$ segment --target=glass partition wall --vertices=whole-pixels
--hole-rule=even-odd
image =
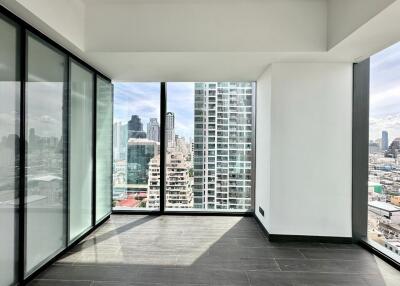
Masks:
[[[18,214],[19,182],[20,158],[19,150],[20,138],[20,85],[19,54],[20,48],[19,41],[20,31],[17,25],[0,15],[0,56],[0,156],[1,160],[0,169],[0,227],[1,231],[0,240],[0,285],[10,285],[15,283],[17,279],[18,246]]]
[[[374,246],[384,248],[400,265],[400,156],[400,42],[376,54],[370,58],[369,129],[369,140],[368,185],[368,205],[368,219],[367,238]]]
[[[114,119],[113,206],[113,211],[166,211],[215,212],[236,213],[253,211],[253,186],[252,168],[254,156],[253,135],[253,127],[255,82],[171,82],[169,83],[115,83]]]
[[[93,123],[94,81],[94,73],[75,62],[71,60],[70,69],[70,112],[69,121],[71,127],[69,131],[69,210],[69,241],[72,241],[86,231],[92,226],[92,190],[93,184],[93,131],[92,127]]]
[[[66,156],[64,126],[67,122],[64,122],[67,84],[68,59],[66,55],[29,32],[27,38],[27,55],[26,68],[27,72],[26,85],[25,116],[25,146],[26,186],[25,190],[26,236],[26,274],[30,273],[45,262],[65,246],[66,212],[65,164]],[[42,235],[47,233],[52,235]]]
[[[47,263],[61,254],[81,239],[107,218],[111,212],[112,174],[112,114],[113,88],[110,80],[57,44],[0,6],[0,155],[1,159],[0,172],[0,225],[2,231],[0,237],[0,285],[15,285],[24,283],[31,278]]]

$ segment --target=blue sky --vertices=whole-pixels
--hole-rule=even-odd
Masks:
[[[128,83],[118,82],[114,84],[114,122],[127,122],[131,116],[135,114],[141,117],[144,129],[146,132],[146,126],[150,118],[156,117],[160,123],[160,111],[159,107],[160,103],[159,94],[160,96],[160,83]],[[176,135],[184,136],[188,139],[193,136],[194,116],[194,83],[186,83],[167,83],[167,111],[175,112]]]
[[[393,140],[396,137],[400,137],[400,43],[398,43],[378,53],[371,57],[370,90],[370,139],[376,139],[381,137],[381,131],[386,129],[389,133],[389,140]]]

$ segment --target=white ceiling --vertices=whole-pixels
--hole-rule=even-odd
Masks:
[[[362,59],[400,39],[400,30],[397,23],[400,18],[400,0],[132,0],[0,0],[3,5],[96,67],[115,80],[122,81],[190,81],[255,80],[270,63],[282,61],[312,61],[353,62]]]

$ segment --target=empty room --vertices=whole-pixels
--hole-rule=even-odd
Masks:
[[[399,286],[400,279],[400,0],[0,0],[0,286],[30,285],[35,286],[239,286],[298,285]]]

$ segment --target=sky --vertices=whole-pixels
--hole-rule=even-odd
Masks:
[[[382,130],[388,131],[389,135],[389,142],[395,138],[400,136],[400,42],[378,53],[371,57],[370,86],[370,140],[380,139]]]
[[[147,130],[147,124],[150,118],[157,118],[160,123],[160,83],[130,83],[116,82],[114,85],[114,122],[121,122],[125,123],[130,119],[132,115],[138,115],[142,120],[144,132]],[[175,112],[175,133],[188,139],[193,138],[194,126],[194,83],[182,82],[176,82],[172,83],[167,83],[167,111]]]

